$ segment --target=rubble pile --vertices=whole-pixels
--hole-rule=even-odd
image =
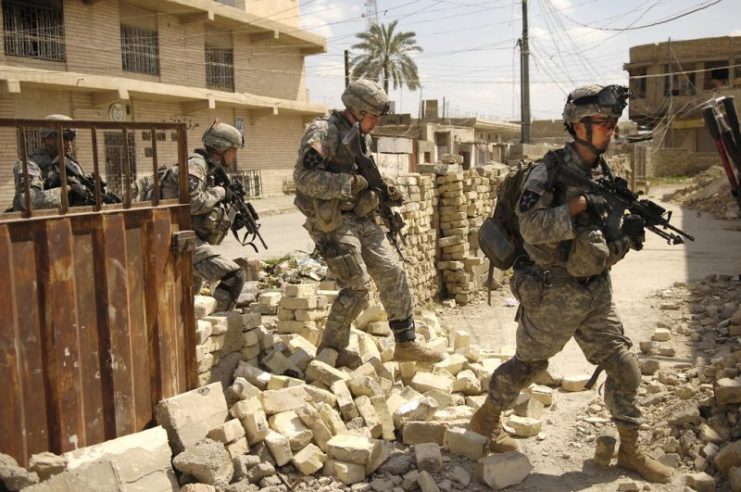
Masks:
[[[715,218],[728,219],[735,219],[741,217],[738,205],[735,199],[731,194],[729,182],[721,166],[714,166],[693,177],[689,185],[670,194],[667,198],[672,201],[694,209],[712,214]]]

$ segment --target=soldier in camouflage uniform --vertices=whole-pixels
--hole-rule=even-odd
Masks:
[[[227,124],[215,121],[202,136],[203,148],[195,150],[188,158],[189,189],[192,226],[197,235],[197,243],[193,258],[193,264],[195,277],[194,292],[199,292],[203,281],[220,281],[213,294],[217,301],[217,311],[233,310],[246,279],[245,272],[237,263],[218,252],[215,246],[221,243],[231,226],[223,201],[231,191],[213,184],[213,174],[217,166],[227,168],[236,161],[237,149],[243,147],[244,141],[242,134],[235,128]],[[164,174],[162,185],[162,198],[174,198],[178,196],[179,186],[179,167],[175,166]]]
[[[635,446],[642,415],[635,398],[642,378],[639,363],[615,310],[609,273],[610,267],[625,256],[630,248],[640,249],[644,238],[642,219],[636,215],[625,218],[618,237],[605,237],[600,227],[608,211],[605,198],[590,193],[564,176],[548,180],[562,165],[588,178],[596,168],[611,176],[603,156],[630,93],[624,87],[592,85],[576,89],[568,97],[563,115],[566,129],[575,140],[558,151],[550,152],[532,171],[525,183],[516,210],[527,256],[517,260],[511,282],[513,293],[519,301],[516,355],[497,368],[491,379],[488,398],[472,418],[469,429],[491,438],[489,443],[491,451],[500,452],[518,449],[516,442],[504,432],[500,424],[500,413],[513,405],[521,390],[531,384],[537,375],[547,367],[549,359],[560,351],[571,337],[575,338],[588,361],[606,370],[605,402],[616,424],[621,440],[617,466],[640,473],[648,481],[667,482],[671,480],[672,470],[651,458]]]
[[[351,323],[367,307],[372,279],[376,283],[382,303],[389,317],[389,324],[396,340],[395,359],[401,361],[436,362],[442,357],[415,342],[414,307],[406,273],[401,265],[384,232],[373,220],[378,203],[376,193],[366,189],[368,184],[359,171],[353,155],[342,143],[342,138],[357,123],[367,145],[370,145],[370,133],[388,108],[388,97],[377,83],[367,80],[358,80],[348,86],[342,96],[345,111],[332,111],[329,115],[316,119],[307,129],[302,141],[294,173],[296,188],[295,204],[307,218],[305,226],[331,270],[339,279],[341,290],[331,309],[319,348],[332,348],[339,352],[338,365],[354,366],[360,362],[358,354],[348,350]]]
[[[39,133],[43,143],[43,147],[36,149],[28,155],[27,165],[31,200],[32,209],[47,209],[60,207],[62,202],[62,195],[56,128],[40,128]],[[25,209],[25,184],[23,170],[23,163],[19,160],[14,167],[15,193],[13,204],[13,211],[21,211]],[[71,157],[77,132],[73,129],[65,129],[63,135],[65,157],[66,163],[81,175],[85,174],[80,165]],[[67,190],[70,201],[84,200],[87,191],[82,184],[70,178],[68,173],[68,185]],[[66,121],[72,121],[69,116],[54,114],[46,117],[47,120]]]

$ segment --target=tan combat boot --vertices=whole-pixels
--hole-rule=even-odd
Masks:
[[[672,475],[672,469],[646,455],[637,447],[638,429],[620,425],[616,425],[620,438],[620,443],[617,463],[618,467],[639,473],[646,480],[652,482],[667,483],[671,481]]]
[[[474,413],[469,424],[469,430],[489,438],[488,448],[492,452],[499,453],[518,450],[518,443],[505,432],[500,423],[501,411],[491,399],[487,397],[483,405]]]
[[[443,355],[433,351],[413,341],[409,341],[405,342],[397,342],[396,345],[394,355],[394,360],[398,362],[410,362],[435,363],[443,360]]]

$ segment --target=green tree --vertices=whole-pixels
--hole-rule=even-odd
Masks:
[[[388,26],[384,24],[375,24],[367,31],[355,35],[361,41],[353,45],[350,49],[363,51],[362,53],[353,57],[351,61],[353,78],[366,78],[378,81],[382,79],[384,91],[389,92],[389,79],[393,80],[393,89],[406,85],[411,91],[419,88],[420,84],[417,65],[410,56],[413,53],[418,53],[423,51],[421,47],[417,45],[414,32],[394,32],[398,21],[393,21]]]

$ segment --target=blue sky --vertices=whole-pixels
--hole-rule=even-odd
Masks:
[[[533,119],[559,118],[566,95],[572,88],[588,83],[627,83],[627,74],[621,67],[627,60],[630,46],[664,41],[741,34],[741,0],[707,0],[529,0],[531,101]],[[410,112],[416,117],[420,99],[447,99],[450,116],[471,116],[475,114],[488,119],[519,120],[519,51],[515,46],[521,32],[521,0],[376,0],[379,22],[399,21],[397,29],[415,32],[424,52],[415,56],[420,72],[423,91],[391,90],[391,98],[396,101],[397,112]],[[307,84],[312,102],[338,108],[343,87],[343,51],[356,42],[355,34],[367,28],[365,0],[301,0],[302,24],[305,28],[327,37],[328,53],[308,57],[306,62]],[[597,28],[622,28],[655,23],[704,5],[709,7],[676,20],[643,29],[620,32],[603,30]]]

